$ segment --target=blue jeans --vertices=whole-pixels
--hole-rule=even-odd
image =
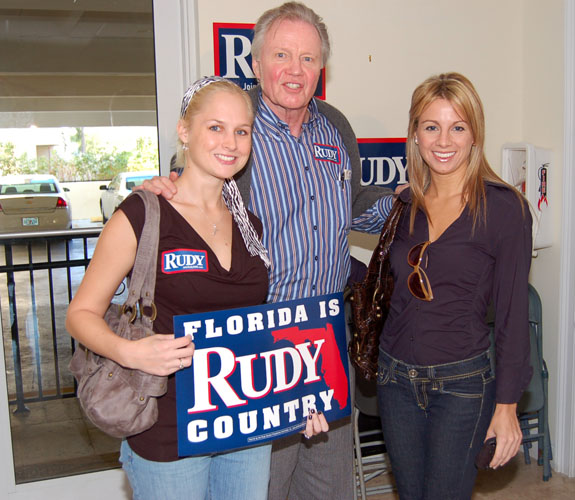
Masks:
[[[207,499],[242,500],[249,499],[265,500],[267,496],[270,466],[271,444],[254,447],[232,452],[184,458],[171,462],[158,462],[146,460],[135,453],[125,439],[121,445],[120,461],[132,487],[134,500],[202,500]]]
[[[471,496],[476,475],[474,460],[482,445],[492,416],[495,398],[495,380],[492,372],[488,352],[459,362],[430,366],[410,365],[397,360],[380,350],[378,378],[378,399],[384,438],[391,462],[391,466],[401,500],[468,500]]]

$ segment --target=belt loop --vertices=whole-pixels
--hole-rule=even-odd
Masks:
[[[390,374],[391,380],[396,381],[396,372],[397,360],[393,359],[393,360],[390,365]]]

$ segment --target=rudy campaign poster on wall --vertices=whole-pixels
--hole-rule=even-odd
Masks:
[[[406,154],[406,138],[358,138],[357,140],[359,149],[362,169],[361,185],[374,185],[394,189],[399,185],[408,182]]]
[[[303,430],[310,409],[322,411],[329,422],[350,415],[351,411],[343,293],[328,295],[258,306],[174,317],[174,330],[176,337],[191,335],[195,344],[192,366],[176,373],[176,384],[179,456],[187,456],[225,451],[268,442]]]

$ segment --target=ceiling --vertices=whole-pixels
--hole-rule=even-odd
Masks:
[[[156,117],[152,0],[0,0],[0,127],[118,125],[156,125]]]

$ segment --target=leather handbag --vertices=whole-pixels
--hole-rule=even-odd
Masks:
[[[349,358],[359,374],[368,380],[375,380],[377,376],[379,351],[379,338],[388,314],[390,301],[394,286],[394,282],[390,270],[389,251],[394,239],[397,226],[407,204],[397,197],[382,230],[378,244],[372,255],[364,280],[356,283],[352,284],[350,297],[352,312],[352,335],[348,346]]]
[[[120,438],[137,434],[149,428],[156,422],[158,414],[156,398],[167,392],[167,377],[153,375],[137,370],[126,368],[109,359],[99,356],[79,343],[70,362],[70,370],[78,382],[77,396],[84,411],[93,424],[109,435]],[[145,221],[129,283],[128,298],[123,305],[112,303],[106,312],[104,319],[110,328],[121,337],[132,340],[136,340],[153,334],[152,325],[156,315],[156,309],[153,301],[156,276],[156,268],[159,232],[159,203],[156,195],[145,191],[138,191],[131,194],[142,196],[145,206]]]

